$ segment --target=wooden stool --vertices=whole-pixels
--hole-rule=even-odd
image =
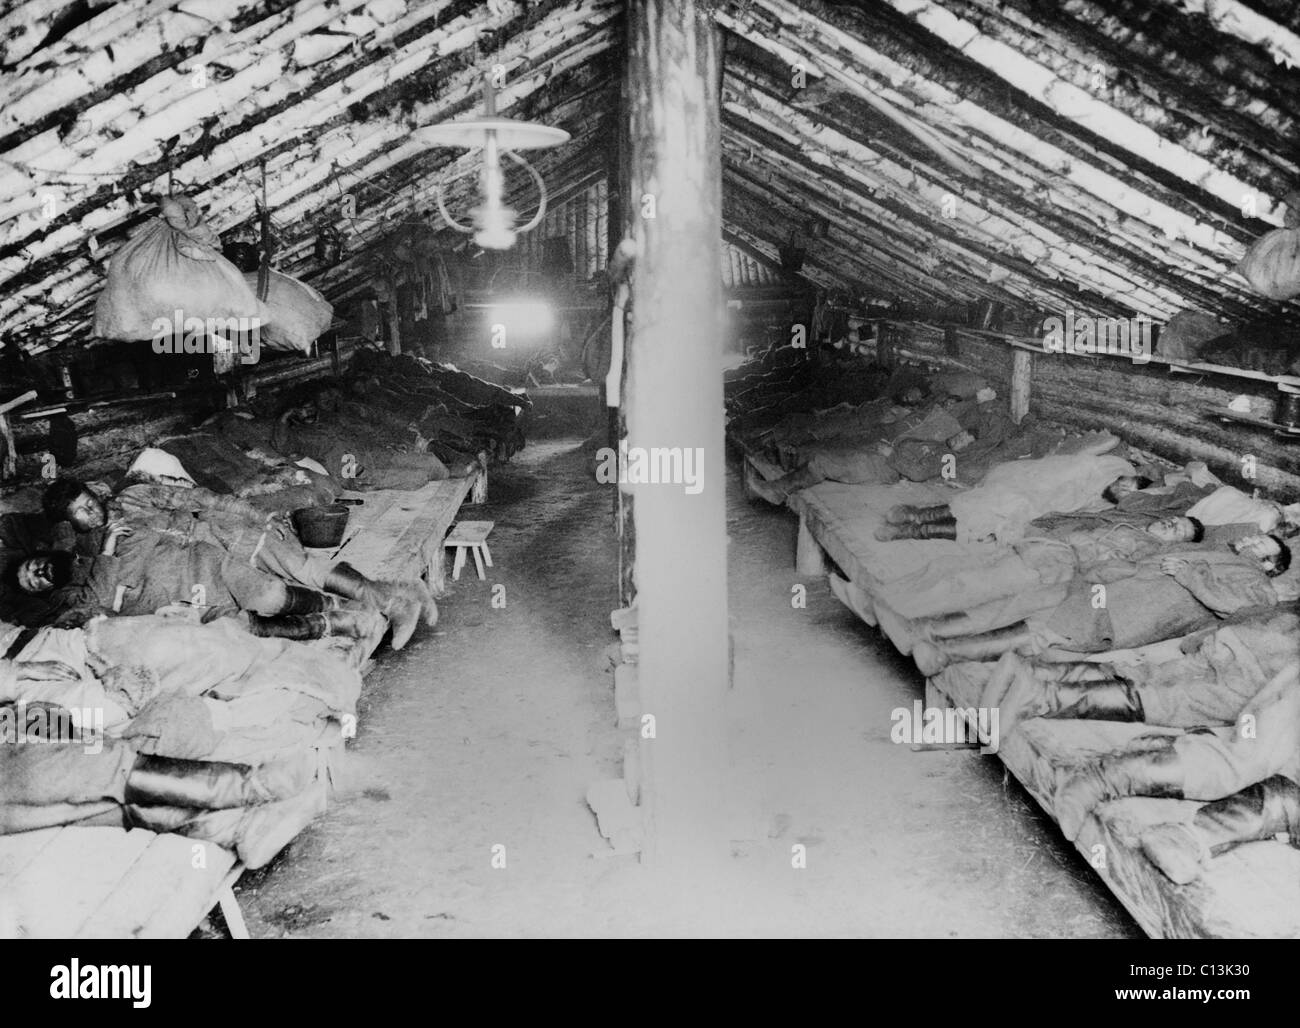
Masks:
[[[451,533],[444,539],[444,547],[456,547],[453,568],[452,580],[458,580],[460,573],[466,562],[467,552],[472,552],[480,580],[485,579],[485,565],[492,568],[493,564],[486,540],[494,525],[493,521],[463,521],[456,524]]]

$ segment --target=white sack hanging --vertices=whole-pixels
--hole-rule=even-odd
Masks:
[[[1270,299],[1287,300],[1300,294],[1300,229],[1283,228],[1268,232],[1253,243],[1236,268],[1250,283],[1255,290]]]
[[[109,264],[106,284],[95,305],[94,332],[101,337],[125,340],[153,340],[158,335],[160,318],[176,326],[176,311],[180,311],[178,330],[190,331],[183,326],[186,319],[268,319],[265,310],[237,267],[221,255],[219,235],[206,224],[195,202],[187,197],[166,197],[160,203],[160,216],[150,221],[114,254]]]
[[[317,289],[290,276],[270,269],[264,319],[259,329],[259,344],[269,350],[294,352],[310,356],[313,342],[330,327],[334,308]],[[245,282],[255,293],[258,283],[258,273],[250,272],[243,276]]]

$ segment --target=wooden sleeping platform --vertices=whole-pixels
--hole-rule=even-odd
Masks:
[[[1074,845],[1147,934],[1160,938],[1300,938],[1300,850],[1275,840],[1246,844],[1216,858],[1200,881],[1181,887],[1170,881],[1143,855],[1138,842],[1141,830],[1154,824],[1191,819],[1200,803],[1149,798],[1127,798],[1103,804],[1089,818]],[[945,543],[890,543],[886,552],[872,535],[885,503],[886,487],[867,492],[861,488],[827,483],[795,495],[790,505],[800,517],[796,555],[797,571],[804,575],[827,574],[834,594],[867,625],[878,626],[902,653],[909,653],[918,637],[908,621],[879,599],[878,589],[893,577],[884,560],[905,556],[904,547],[922,545],[935,551]],[[1144,724],[1039,719],[1026,722],[1001,743],[997,755],[1054,820],[1053,797],[1059,770],[1121,748],[1138,735],[1163,731]],[[961,663],[948,668],[926,681],[925,699],[927,707],[979,708],[981,691],[993,664]],[[1156,649],[1178,647],[1175,639],[1141,649],[1157,661]],[[1107,660],[1114,654],[1078,655],[1078,659]]]
[[[82,824],[46,828],[0,837],[0,938],[186,938],[214,906],[219,906],[233,938],[248,937],[232,888],[245,869],[233,851],[179,835],[114,827],[121,819],[115,803],[104,803]],[[353,508],[343,546],[335,553],[371,578],[408,577],[416,568],[437,596],[446,589],[442,542],[465,501],[482,502],[486,497],[486,471],[471,476],[430,483],[415,491],[374,491],[352,494],[365,502]],[[325,806],[326,793],[323,774],[317,806],[287,803],[285,815],[296,823],[276,825],[277,836],[296,837]],[[374,665],[371,657],[383,634],[346,646],[346,658],[364,674]],[[323,772],[342,739],[332,730],[318,748]]]
[[[1145,797],[1130,797],[1101,804],[1088,818],[1074,845],[1146,933],[1157,938],[1300,938],[1300,850],[1276,839],[1249,843],[1214,858],[1201,880],[1180,887],[1169,880],[1145,856],[1138,845],[1141,831],[1156,824],[1189,821],[1201,803]],[[1053,798],[1059,771],[1122,748],[1140,735],[1180,733],[1143,724],[1037,718],[1026,722],[1000,743],[997,755],[1054,821]],[[992,664],[955,664],[927,682],[927,705],[958,708],[979,707],[979,697]]]

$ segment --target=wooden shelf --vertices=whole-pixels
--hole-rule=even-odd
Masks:
[[[1300,390],[1300,376],[1287,375],[1277,376],[1251,370],[1207,363],[1180,361],[1153,354],[1138,364],[1163,366],[1173,373],[1208,374],[1270,383],[1285,391]],[[946,328],[999,342],[1009,347],[1049,356],[1059,356],[1044,349],[1040,341],[1034,337],[996,332],[954,324],[948,325],[880,318],[867,320],[902,327],[918,327],[942,331]],[[1118,354],[1099,353],[1076,355],[1095,359],[1124,361],[1134,363],[1130,357]]]

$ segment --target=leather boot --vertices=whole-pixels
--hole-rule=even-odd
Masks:
[[[875,534],[879,541],[889,541],[905,539],[944,539],[955,540],[957,536],[955,518],[949,515],[946,519],[923,522],[911,521],[907,523],[888,523],[880,527]]]
[[[1009,689],[998,705],[1000,730],[1007,737],[1021,720],[1036,718],[1105,720],[1128,722],[1142,722],[1144,716],[1140,700],[1134,687],[1129,683],[1118,679],[1077,683],[1041,680],[1027,666],[1015,676]]]
[[[367,597],[367,588],[371,581],[346,562],[339,562],[326,573],[323,587],[327,591],[350,599],[364,601]]]
[[[323,615],[326,620],[326,637],[338,637],[362,639],[382,633],[385,615],[371,608],[367,607],[355,610],[341,609],[328,611]]]
[[[1022,620],[1013,625],[960,639],[945,639],[941,645],[934,646],[918,643],[913,650],[914,659],[921,653],[926,659],[926,667],[918,659],[918,667],[928,676],[936,673],[948,664],[968,661],[979,662],[990,661],[1029,643],[1033,635]]]
[[[422,615],[426,624],[431,627],[437,623],[437,607],[427,588],[419,581],[377,581],[368,579],[346,563],[341,563],[332,568],[326,579],[325,587],[348,597],[367,603],[388,617],[393,627],[392,645],[394,650],[401,650],[410,638]]]
[[[305,641],[323,638],[328,634],[329,624],[326,613],[299,614],[270,617],[266,617],[249,612],[248,617],[250,633],[255,636],[284,638]]]
[[[298,794],[315,776],[316,758],[310,751],[296,757],[266,764],[256,769],[244,764],[212,761],[201,761],[139,754],[127,778],[123,802],[131,805],[164,806],[205,809],[223,809],[269,802]]]
[[[1232,795],[1200,807],[1192,822],[1158,825],[1143,832],[1140,841],[1144,854],[1175,884],[1186,884],[1198,879],[1213,857],[1243,843],[1270,838],[1281,832],[1292,833],[1293,839],[1300,831],[1300,786],[1289,778],[1277,775]]]
[[[1180,759],[1171,742],[1162,748],[1151,752],[1104,757],[1067,773],[1055,790],[1053,809],[1063,833],[1071,842],[1076,838],[1088,815],[1103,801],[1126,796],[1145,796],[1167,798],[1182,798],[1185,778]]]
[[[1013,652],[1007,652],[999,658],[981,692],[980,705],[987,709],[1000,708],[1003,699],[1025,662],[1023,658]]]
[[[132,826],[198,839],[235,851],[248,869],[256,869],[266,865],[306,827],[325,807],[323,791],[309,788],[289,798],[242,809],[200,810],[172,807],[131,806],[127,808],[127,818]]]
[[[886,522],[897,525],[929,523],[945,521],[953,517],[949,505],[934,505],[922,507],[903,504],[894,506],[886,515]]]
[[[920,508],[910,505],[901,504],[891,508],[886,515],[886,523],[894,525],[913,523],[916,519],[916,514]]]
[[[308,614],[336,609],[338,605],[337,597],[329,596],[322,592],[299,586],[287,585],[286,590],[286,603],[276,616]]]
[[[955,518],[947,504],[915,508],[914,521],[921,524],[932,523],[945,523],[949,521],[955,522]]]

